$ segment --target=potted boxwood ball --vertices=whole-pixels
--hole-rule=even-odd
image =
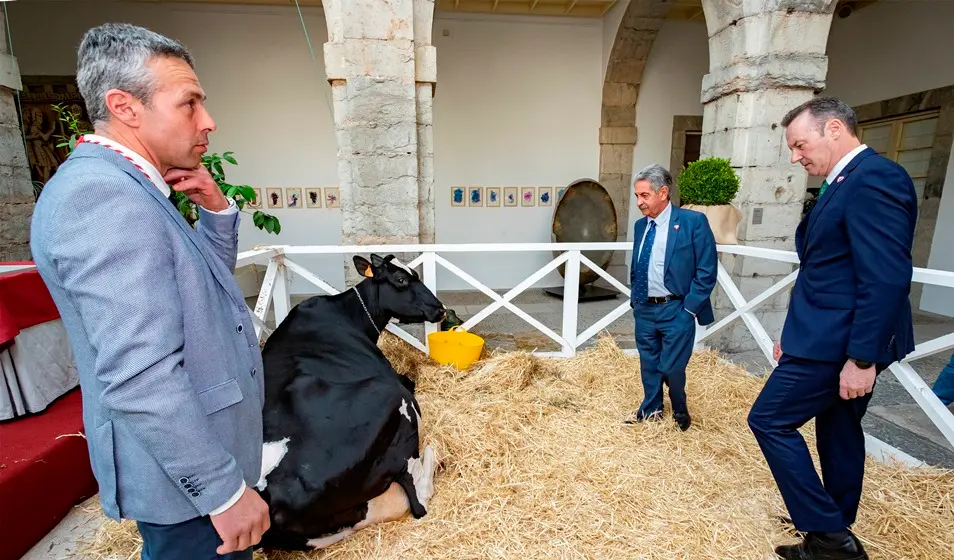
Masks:
[[[728,159],[709,157],[690,163],[680,175],[677,182],[680,196],[682,202],[681,207],[698,211],[706,215],[717,243],[729,245],[738,244],[737,230],[743,214],[731,204],[740,186],[740,182]]]

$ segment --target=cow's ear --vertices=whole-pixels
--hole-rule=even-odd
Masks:
[[[353,260],[356,270],[363,276],[369,278],[373,277],[372,267],[371,262],[359,255],[354,255]]]
[[[385,266],[390,259],[388,258],[383,258],[379,255],[372,253],[371,256],[371,263],[374,268],[380,268]]]

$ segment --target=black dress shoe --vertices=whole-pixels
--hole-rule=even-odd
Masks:
[[[869,558],[860,541],[848,530],[834,533],[827,533],[809,532],[803,541],[796,545],[786,545],[776,547],[775,551],[779,558],[786,560],[868,560]]]
[[[691,416],[687,413],[674,413],[673,417],[675,421],[682,431],[688,430],[691,424]]]

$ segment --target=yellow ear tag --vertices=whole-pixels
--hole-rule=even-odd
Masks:
[[[368,278],[372,278],[373,277],[373,273],[371,267],[369,267],[365,270],[364,275],[364,276]]]

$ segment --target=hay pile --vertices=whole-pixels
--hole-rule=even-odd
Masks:
[[[761,453],[746,425],[746,415],[762,383],[712,352],[695,353],[689,367],[687,388],[694,426],[681,433],[672,421],[668,399],[666,421],[625,427],[620,420],[637,408],[642,397],[637,358],[625,356],[608,336],[601,339],[595,348],[567,360],[547,360],[520,353],[490,355],[465,373],[437,366],[388,333],[380,344],[399,370],[415,378],[423,416],[425,443],[434,444],[441,463],[428,516],[368,528],[323,552],[255,554],[258,560],[353,559],[527,559],[584,558],[615,559],[767,559],[777,543],[796,540],[777,518],[787,514]],[[855,529],[873,558],[936,559],[947,557],[954,546],[954,474],[927,469],[915,470],[869,460],[861,509]],[[134,526],[107,522],[85,552],[95,558],[129,558],[139,544]],[[813,423],[802,430],[813,448]]]

